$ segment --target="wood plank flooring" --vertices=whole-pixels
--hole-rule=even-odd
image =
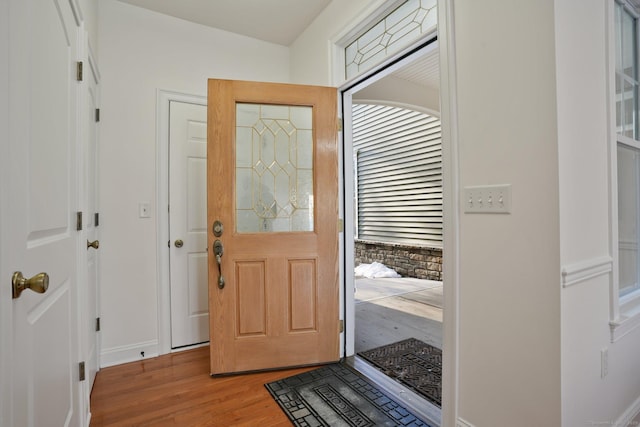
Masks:
[[[263,384],[315,368],[306,368],[213,378],[209,374],[209,347],[195,349],[103,369],[98,373],[91,397],[92,427],[137,426],[258,426],[262,427],[291,426],[289,420],[265,389]],[[425,285],[416,279],[414,284],[410,280],[361,282],[357,293],[356,316],[356,351],[361,351],[413,336],[441,348],[442,336],[442,315],[441,302],[442,286]]]
[[[122,426],[179,426],[183,427],[208,426],[254,426],[267,427],[292,425],[289,420],[264,387],[265,383],[300,373],[315,368],[303,368],[212,378],[209,374],[209,347],[200,348],[102,369],[97,376],[91,396],[91,427]]]

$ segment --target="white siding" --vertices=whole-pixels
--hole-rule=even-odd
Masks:
[[[434,247],[442,247],[442,163],[440,120],[420,112],[394,107],[363,104],[356,104],[353,108],[353,141],[356,154],[357,212],[357,238],[363,240]]]

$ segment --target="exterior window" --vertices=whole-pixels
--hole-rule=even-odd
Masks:
[[[640,287],[640,262],[638,249],[640,226],[639,192],[640,188],[640,147],[638,98],[639,94],[638,57],[638,21],[634,11],[622,3],[615,3],[615,50],[616,124],[617,146],[618,220],[618,290],[621,302],[628,300]]]
[[[616,115],[611,128],[610,150],[612,173],[612,221],[611,225],[612,241],[613,272],[611,286],[611,306],[610,322],[612,343],[616,341],[634,329],[640,327],[640,119],[640,85],[639,56],[638,58],[640,4],[640,0],[612,0],[609,6],[610,41],[609,68],[611,91],[611,116]]]
[[[638,139],[638,78],[637,55],[637,20],[623,4],[616,3],[615,17],[616,37],[616,65],[615,69],[616,79],[616,122],[618,134],[636,140]]]
[[[618,195],[618,236],[619,294],[623,298],[639,288],[638,272],[638,233],[639,229],[638,224],[639,213],[638,204],[639,199],[638,195],[640,190],[638,183],[639,179],[639,154],[638,149],[619,142],[617,150]]]

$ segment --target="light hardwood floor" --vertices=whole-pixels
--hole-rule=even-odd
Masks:
[[[92,427],[121,426],[179,426],[184,427],[207,426],[291,426],[289,420],[265,388],[263,384],[315,368],[305,368],[212,378],[209,374],[209,347],[200,348],[102,369],[97,376],[91,396]]]
[[[292,425],[267,391],[263,384],[315,368],[306,368],[213,378],[209,376],[209,347],[200,348],[102,369],[97,376],[91,397],[92,427],[123,426],[254,426],[267,427]],[[441,307],[442,289],[441,284],[407,280],[377,280],[361,281],[357,293],[356,350],[361,351],[409,337],[415,337],[441,348],[442,311]]]

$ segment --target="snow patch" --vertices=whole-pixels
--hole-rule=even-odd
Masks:
[[[370,264],[361,264],[355,268],[355,275],[358,276],[370,278],[398,278],[402,276],[394,270],[389,268],[382,264],[377,262],[374,262]]]

